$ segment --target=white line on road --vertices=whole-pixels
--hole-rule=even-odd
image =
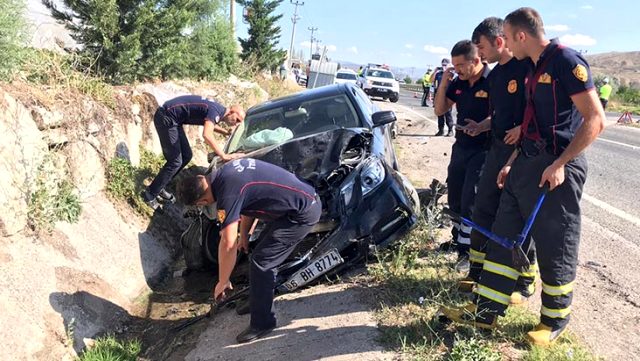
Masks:
[[[405,106],[397,104],[399,105],[396,105],[406,110],[407,111],[411,112],[428,121],[434,124],[435,125],[437,125],[437,122],[415,111]]]
[[[640,219],[626,212],[604,202],[585,193],[583,193],[582,198],[596,206],[608,212],[640,227]]]
[[[603,141],[606,142],[623,146],[629,147],[635,150],[636,149],[640,149],[640,146],[636,146],[624,143],[611,140],[600,137],[595,140],[599,141]]]

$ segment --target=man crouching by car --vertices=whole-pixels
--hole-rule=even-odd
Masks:
[[[237,336],[237,342],[244,343],[257,339],[267,334],[275,328],[276,322],[273,305],[275,282],[275,269],[286,260],[295,247],[309,232],[319,220],[322,207],[313,187],[301,181],[293,174],[277,166],[256,159],[246,158],[232,161],[206,176],[199,175],[186,178],[178,184],[178,196],[184,205],[204,206],[216,203],[218,217],[221,224],[221,238],[218,251],[219,279],[213,291],[213,296],[217,300],[225,297],[225,291],[231,289],[230,277],[236,262],[237,250],[249,252],[249,232],[256,217],[266,223],[262,232],[251,257],[250,278],[250,309],[251,319],[249,327]],[[236,244],[239,224],[240,221],[240,241]]]

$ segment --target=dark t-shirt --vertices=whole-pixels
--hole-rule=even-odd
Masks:
[[[582,123],[583,119],[572,100],[571,96],[594,88],[591,72],[588,64],[581,54],[574,50],[560,45],[557,39],[553,39],[542,53],[535,70],[539,75],[533,98],[533,103],[535,110],[535,118],[524,131],[524,136],[530,139],[530,134],[535,133],[536,123],[539,128],[540,136],[546,141],[547,149],[555,155],[561,154],[573,138],[576,131]],[[533,72],[527,77],[529,82],[534,74]]]
[[[491,69],[485,64],[480,77],[470,88],[468,80],[461,80],[459,77],[452,80],[447,89],[446,96],[452,101],[456,103],[457,115],[457,124],[463,126],[467,124],[466,119],[470,119],[476,122],[481,122],[489,116],[489,83],[487,79]],[[489,132],[485,132],[475,137],[470,136],[461,131],[456,131],[456,142],[466,147],[485,147],[488,143]]]
[[[524,81],[528,73],[533,66],[529,58],[519,61],[515,57],[503,65],[497,64],[491,71],[488,77],[489,85],[489,94],[491,117],[492,132],[493,136],[499,139],[504,139],[507,131],[521,124],[526,103],[525,92],[525,85]]]
[[[196,95],[185,95],[170,100],[163,104],[166,115],[174,119],[177,125],[187,124],[194,125],[204,125],[205,120],[213,121],[216,124],[220,122],[226,111],[225,107],[218,103]]]
[[[296,177],[293,173],[272,164],[250,158],[235,160],[224,165],[218,170],[210,174],[208,180],[212,187],[212,191],[217,203],[218,217],[222,228],[239,220],[241,215],[257,218],[266,221],[270,221],[285,216],[297,222],[303,223],[307,222],[305,211],[313,204],[317,202],[314,188]]]

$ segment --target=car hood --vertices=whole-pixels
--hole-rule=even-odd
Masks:
[[[312,183],[317,189],[326,183],[327,177],[340,167],[347,165],[358,165],[353,163],[360,163],[365,155],[369,153],[369,146],[372,135],[370,130],[366,128],[348,128],[331,130],[300,138],[293,139],[284,143],[263,148],[247,154],[247,156],[265,161],[279,166]]]

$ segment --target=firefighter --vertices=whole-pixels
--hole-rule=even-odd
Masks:
[[[435,114],[441,116],[450,111],[452,106],[456,103],[457,111],[457,125],[463,127],[473,122],[480,122],[489,117],[489,85],[487,79],[490,69],[479,57],[476,45],[469,40],[462,40],[455,44],[451,51],[452,63],[458,75],[454,80],[454,73],[452,68],[445,69],[435,99]],[[475,196],[475,190],[481,169],[485,159],[489,133],[485,132],[472,136],[461,131],[456,131],[454,143],[452,147],[451,158],[448,168],[447,181],[449,206],[452,211],[466,218],[470,218]],[[456,269],[463,272],[467,272],[469,267],[470,227],[455,223],[452,232],[452,242],[458,253],[458,262]]]
[[[510,239],[516,239],[545,186],[549,191],[529,234],[536,243],[537,257],[542,285],[542,302],[540,323],[526,335],[531,344],[544,346],[553,343],[566,329],[571,313],[571,304],[575,282],[580,234],[580,200],[587,173],[587,165],[584,152],[603,130],[605,115],[594,86],[588,63],[579,52],[561,45],[557,39],[547,40],[544,35],[543,21],[536,10],[524,7],[514,11],[505,18],[504,33],[507,46],[518,59],[530,58],[535,66],[525,79],[527,103],[522,125],[522,136],[516,156],[499,172],[498,185],[504,188],[492,230],[495,234]],[[496,328],[498,316],[504,315],[520,271],[513,266],[511,251],[490,241],[477,289],[478,299],[462,308],[444,310],[446,317],[482,328]]]
[[[487,229],[491,229],[499,203],[501,192],[496,183],[497,175],[514,151],[521,132],[520,126],[524,112],[525,103],[524,90],[524,80],[532,65],[529,59],[521,60],[514,58],[510,50],[506,48],[503,32],[503,20],[495,17],[489,17],[479,24],[473,32],[472,40],[477,46],[482,60],[491,63],[498,63],[492,70],[489,76],[489,98],[491,106],[491,118],[482,123],[469,122],[464,131],[471,135],[491,130],[491,144],[478,184],[472,216],[473,222]],[[470,293],[478,279],[483,266],[488,238],[476,230],[472,230],[471,235],[470,264],[471,268],[468,277],[459,282],[459,290]],[[534,291],[534,285],[536,265],[534,265],[518,278],[518,285],[510,300],[510,304],[522,304]],[[532,244],[529,258],[535,260],[535,249]]]

